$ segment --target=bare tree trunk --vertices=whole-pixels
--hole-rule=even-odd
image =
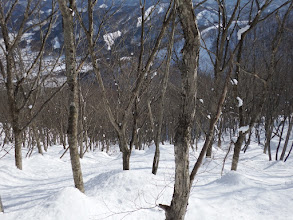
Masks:
[[[222,139],[221,141],[223,130],[223,120],[224,119],[220,120],[218,131],[218,141],[217,145],[218,143],[218,148],[221,148],[222,144]]]
[[[123,170],[129,170],[130,168],[130,158],[131,152],[129,148],[128,147],[128,146],[125,135],[121,133],[119,135],[118,133],[119,141],[119,146],[122,153],[123,165]]]
[[[235,144],[234,149],[233,157],[232,162],[231,170],[236,171],[237,169],[238,164],[240,155],[241,147],[243,142],[245,138],[245,132],[244,134],[241,130],[239,133],[239,135]]]
[[[22,136],[20,130],[17,128],[13,128],[14,135],[15,151],[15,164],[18,169],[22,170]]]
[[[4,210],[1,197],[0,195],[0,214],[1,212],[4,213]]]
[[[155,147],[156,147],[153,161],[152,172],[155,176],[157,173],[158,168],[159,164],[160,156],[160,151],[159,144],[161,140],[162,128],[163,122],[164,106],[165,96],[168,84],[169,78],[170,68],[170,64],[172,56],[172,52],[174,44],[175,26],[175,14],[173,14],[172,23],[172,27],[168,48],[168,52],[166,64],[166,68],[162,82],[161,96],[159,100],[159,105],[158,109],[157,109],[159,113],[158,116],[158,127],[156,132],[155,128],[154,123],[151,123],[153,128]],[[149,106],[149,111],[151,119],[152,121],[153,117],[151,111],[151,106]]]
[[[285,156],[286,151],[289,141],[290,135],[292,130],[293,124],[293,114],[290,118],[289,116],[289,127],[287,132],[285,141],[282,152],[280,159],[281,160],[283,160]]]
[[[48,147],[45,136],[45,129],[42,129],[41,132],[41,136],[42,142],[44,146],[44,150],[47,152]]]
[[[266,122],[265,128],[266,126],[265,133],[265,137],[266,137],[264,149],[264,151],[265,155],[268,150],[269,158],[270,162],[272,159],[271,152],[271,148],[270,146],[271,140],[273,129],[273,120],[271,119],[267,119]]]
[[[69,0],[69,6],[67,6],[67,1],[63,0],[58,0],[63,19],[63,31],[64,35],[65,53],[66,70],[67,78],[67,82],[69,89],[69,105],[68,132],[68,143],[69,145],[71,162],[75,187],[84,193],[84,187],[82,174],[79,156],[78,149],[78,139],[77,134],[79,101],[78,90],[77,74],[76,67],[76,60],[75,42],[73,22],[73,10],[75,6],[75,0]]]
[[[291,147],[284,161],[285,162],[286,162],[290,155],[293,148],[293,142],[291,146]]]
[[[282,122],[281,121],[282,125],[282,126],[280,135],[278,145],[276,151],[275,160],[278,160],[278,153],[280,148],[281,142],[283,138],[282,138],[284,130],[285,124],[287,118],[285,116]]]
[[[246,142],[245,140],[245,145],[243,149],[244,154],[247,150],[251,142],[252,131],[249,132],[248,140]]]
[[[38,132],[34,123],[33,122],[32,127],[33,134],[35,138],[38,151],[39,154],[43,155],[43,151],[40,143],[40,140]]]
[[[197,73],[200,44],[200,39],[192,2],[191,0],[176,0],[175,4],[180,23],[182,28],[185,41],[184,47],[181,52],[183,56],[181,66],[181,99],[179,118],[177,127],[175,133],[174,147],[175,157],[175,180],[172,200],[170,206],[160,206],[165,210],[166,220],[183,220],[186,213],[191,186],[189,172],[189,160],[190,134],[194,119],[196,102],[197,84]]]
[[[208,158],[211,158],[212,154],[212,150],[213,140],[211,140],[208,147],[206,154],[207,159]],[[213,136],[214,138],[214,135]]]

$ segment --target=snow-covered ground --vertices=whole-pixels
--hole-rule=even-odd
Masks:
[[[120,153],[114,153],[110,156],[103,152],[88,152],[81,161],[86,191],[85,196],[73,187],[73,181],[71,167],[68,152],[63,158],[59,159],[63,152],[62,146],[51,146],[44,156],[34,153],[31,158],[24,158],[24,171],[17,170],[14,166],[13,151],[0,160],[0,193],[4,207],[5,213],[0,215],[0,220],[85,220],[114,219],[153,220],[164,219],[164,212],[156,206],[161,203],[169,204],[172,195],[174,175],[174,166],[173,145],[166,144],[161,146],[161,160],[157,177],[151,174],[151,169],[154,150],[153,146],[143,151],[134,151],[131,157],[131,171],[122,171],[122,162]],[[292,219],[293,213],[293,157],[289,158],[286,163],[279,161],[268,161],[267,155],[262,153],[262,148],[253,142],[246,153],[241,153],[241,158],[237,172],[230,172],[232,152],[226,162],[222,177],[221,171],[226,150],[224,145],[223,150],[215,148],[213,154],[213,159],[206,159],[195,181],[189,202],[186,219],[216,220],[243,219],[272,219]],[[199,152],[191,152],[191,164],[193,164]],[[272,140],[273,149],[277,144],[277,140]],[[0,157],[5,153],[1,151]]]

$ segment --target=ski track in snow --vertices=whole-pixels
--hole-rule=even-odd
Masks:
[[[173,146],[166,144],[161,146],[161,159],[157,177],[151,174],[151,169],[154,150],[154,146],[143,151],[134,151],[131,157],[130,171],[122,171],[122,163],[121,154],[115,153],[111,156],[99,151],[86,153],[81,162],[85,185],[86,194],[84,195],[74,188],[70,161],[68,152],[62,159],[59,159],[63,152],[62,146],[52,146],[44,156],[34,153],[31,158],[25,158],[26,153],[24,149],[23,171],[18,170],[14,167],[13,152],[0,160],[0,193],[6,214],[0,214],[0,220],[65,220],[128,219],[142,219],[151,220],[164,219],[164,212],[156,206],[161,203],[169,204],[172,196],[174,179],[174,165]],[[221,178],[222,162],[226,152],[222,149],[214,148],[213,153],[213,159],[205,159],[192,188],[186,219],[218,219],[291,219],[293,212],[292,208],[293,202],[293,173],[292,169],[293,159],[289,158],[286,163],[278,161],[268,161],[267,155],[263,154],[261,147],[254,143],[249,146],[246,153],[241,155],[237,173],[230,171],[232,153],[230,153],[225,165],[224,174]],[[190,153],[192,167],[200,151]],[[273,150],[278,145],[277,140],[272,140]]]

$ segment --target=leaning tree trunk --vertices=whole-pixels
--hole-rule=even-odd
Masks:
[[[289,127],[287,132],[285,141],[282,152],[280,159],[281,160],[283,160],[284,159],[287,148],[289,141],[290,136],[293,126],[293,115],[289,117]]]
[[[63,27],[65,50],[65,58],[66,66],[67,82],[69,89],[69,106],[68,131],[68,143],[69,145],[71,162],[75,187],[84,193],[84,187],[82,174],[79,156],[78,149],[78,137],[77,139],[78,114],[79,105],[78,87],[76,65],[76,57],[74,32],[73,19],[73,13],[75,4],[74,0],[69,1],[69,6],[67,6],[67,1],[63,0],[58,0],[63,19]]]
[[[185,41],[182,51],[182,62],[180,66],[181,72],[182,87],[181,88],[181,100],[178,124],[175,133],[174,147],[175,155],[175,179],[173,196],[170,206],[164,207],[166,218],[168,220],[183,220],[186,213],[190,191],[191,188],[189,172],[189,157],[190,135],[191,130],[194,119],[195,113],[196,100],[197,84],[196,86],[198,61],[200,45],[200,39],[192,2],[191,0],[176,0],[175,4],[180,23],[182,28]]]

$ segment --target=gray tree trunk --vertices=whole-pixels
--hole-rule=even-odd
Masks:
[[[192,2],[191,0],[176,0],[175,3],[178,16],[183,32],[185,43],[182,52],[181,75],[182,84],[181,93],[181,102],[180,107],[181,111],[179,115],[178,125],[175,132],[174,144],[175,158],[175,177],[174,190],[171,205],[164,208],[166,217],[167,220],[183,220],[186,213],[191,186],[189,172],[189,156],[190,134],[194,119],[195,113],[196,100],[197,86],[196,82],[197,78],[197,72],[200,43],[200,39]]]
[[[285,141],[282,152],[280,159],[281,160],[283,160],[285,156],[286,151],[289,141],[290,136],[293,126],[293,114],[290,118],[289,116],[289,127],[287,132]]]
[[[241,147],[243,142],[245,138],[245,134],[240,131],[239,134],[239,135],[235,144],[234,149],[233,157],[232,162],[231,170],[236,171],[237,169],[238,164],[240,155]]]
[[[39,154],[43,155],[43,153],[42,146],[41,146],[39,134],[34,123],[33,122],[32,127],[33,134],[35,138],[38,151]]]
[[[78,149],[78,140],[77,135],[78,117],[79,103],[77,75],[76,66],[76,56],[74,31],[73,20],[73,12],[75,5],[75,0],[66,1],[64,0],[58,0],[60,10],[62,14],[63,20],[63,27],[65,50],[65,58],[66,66],[67,82],[69,89],[69,105],[68,132],[68,142],[70,151],[70,155],[72,168],[75,187],[84,193],[84,187],[82,174],[79,156]],[[66,4],[69,3],[69,6]]]
[[[15,152],[15,164],[18,169],[22,170],[22,141],[23,143],[22,138],[22,136],[20,130],[18,128],[14,128],[13,130],[14,134]]]
[[[129,170],[130,168],[130,159],[131,151],[128,147],[128,144],[127,143],[125,133],[124,135],[122,131],[119,135],[118,133],[119,145],[119,147],[122,153],[123,165],[123,170]]]
[[[159,164],[160,156],[160,151],[159,144],[161,140],[162,127],[163,121],[164,107],[165,95],[166,93],[169,80],[170,66],[170,64],[172,56],[172,52],[174,44],[175,26],[176,25],[175,20],[175,15],[174,13],[172,20],[172,27],[168,48],[168,52],[166,64],[166,68],[162,82],[161,96],[159,100],[159,106],[157,110],[159,112],[158,117],[158,119],[157,132],[154,125],[154,122],[151,123],[152,125],[153,132],[155,133],[154,138],[155,146],[156,148],[153,161],[152,172],[155,176],[157,173],[158,168]],[[152,122],[153,118],[151,111],[151,107],[149,105],[149,109],[151,120]]]
[[[0,198],[0,214],[1,212],[4,213],[4,208],[2,202],[1,195]]]

